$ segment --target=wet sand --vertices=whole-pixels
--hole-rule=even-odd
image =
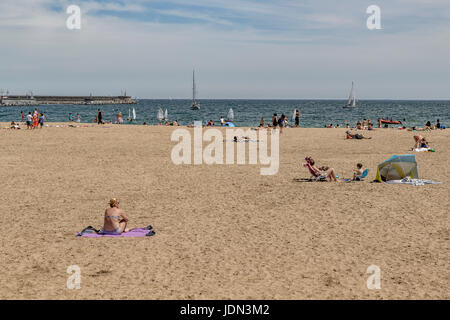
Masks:
[[[4,220],[0,251],[3,276],[0,280],[0,299],[355,299],[450,299],[449,250],[450,130],[423,132],[437,152],[416,154],[421,178],[441,181],[445,184],[419,187],[370,183],[376,172],[376,165],[394,154],[409,153],[413,143],[412,132],[390,129],[380,129],[363,133],[374,138],[370,140],[345,140],[345,129],[288,129],[280,136],[280,167],[277,175],[260,176],[260,165],[173,165],[170,156],[174,143],[169,140],[174,127],[97,125],[88,124],[86,128],[57,127],[51,122],[51,127],[40,130],[0,130],[0,207]],[[75,232],[89,225],[99,228],[103,222],[103,213],[111,196],[120,198],[122,208],[130,216],[132,228],[152,224],[157,232],[153,237],[135,239],[117,238],[88,239],[75,237]],[[309,172],[300,165],[306,155],[312,155],[318,164],[334,167],[340,176],[349,178],[356,163],[361,162],[371,170],[366,181],[357,183],[297,182],[294,178],[309,178]],[[71,264],[81,267],[81,290],[68,290],[66,270]],[[366,270],[371,264],[381,267],[381,290],[368,290]]]

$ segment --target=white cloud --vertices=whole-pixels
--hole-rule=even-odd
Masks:
[[[66,13],[48,10],[51,0],[37,0],[28,8],[25,0],[3,0],[0,4],[0,37],[3,43],[0,87],[20,94],[31,89],[37,94],[85,94],[90,91],[96,94],[114,94],[127,87],[129,93],[141,97],[181,98],[190,96],[190,77],[193,66],[197,71],[200,97],[233,98],[334,98],[345,97],[350,81],[356,80],[360,98],[450,98],[447,87],[450,71],[448,60],[450,55],[449,30],[445,24],[437,24],[432,28],[419,28],[397,32],[365,30],[365,7],[359,17],[357,8],[348,15],[340,15],[348,7],[323,8],[308,2],[303,6],[291,1],[282,1],[275,4],[259,4],[248,1],[243,2],[243,8],[235,8],[239,13],[264,14],[272,10],[275,17],[291,17],[303,11],[307,25],[300,21],[295,21],[285,29],[259,29],[253,25],[225,28],[232,19],[213,11],[209,14],[184,9],[159,9],[175,15],[194,17],[207,23],[184,24],[137,21],[104,15],[98,16],[94,12],[103,9],[115,11],[142,12],[145,1],[131,1],[124,5],[99,4],[92,0],[83,16],[81,31],[70,31],[65,28]],[[237,6],[238,1],[219,1],[208,2],[217,7]],[[221,26],[215,27],[216,19],[223,19]],[[185,0],[193,4],[201,1]]]

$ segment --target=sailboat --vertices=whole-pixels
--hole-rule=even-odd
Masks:
[[[195,75],[195,70],[193,70],[193,81],[192,94],[193,96],[191,105],[191,109],[194,110],[198,110],[200,109],[200,105],[196,100],[196,92]]]
[[[131,119],[136,120],[136,111],[134,107],[132,110],[132,114],[133,118]]]
[[[343,108],[355,108],[356,106],[356,96],[354,92],[354,83],[352,80],[352,85],[351,89],[347,103]]]
[[[164,120],[168,121],[168,111],[169,110],[165,109],[164,118]]]
[[[164,120],[164,114],[162,109],[160,107],[157,114],[157,117],[158,121],[162,122],[160,121]]]
[[[234,113],[232,108],[230,108],[227,116],[227,121],[233,122],[234,120]]]

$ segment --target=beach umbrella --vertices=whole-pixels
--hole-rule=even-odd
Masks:
[[[417,163],[414,155],[410,154],[404,155],[395,155],[383,162],[378,165],[377,171],[376,180],[380,182],[394,180],[400,180],[406,177],[409,177],[413,179],[419,179],[418,172]]]
[[[230,108],[228,114],[228,115],[227,117],[229,121],[233,121],[234,119],[234,113],[232,108]]]
[[[157,118],[159,122],[160,121],[161,122],[164,118],[164,116],[163,111],[160,107],[157,114]]]

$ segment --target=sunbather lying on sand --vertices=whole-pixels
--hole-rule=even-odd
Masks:
[[[104,234],[109,234],[116,235],[120,234],[124,232],[128,232],[127,224],[129,219],[123,210],[119,209],[119,200],[115,198],[112,198],[109,203],[110,206],[111,207],[105,210],[104,223],[104,227],[102,227],[99,233]]]
[[[346,131],[346,136],[347,134],[346,138],[349,139],[373,139],[370,137],[365,137],[362,135],[357,133],[355,134],[350,133],[350,131]]]

